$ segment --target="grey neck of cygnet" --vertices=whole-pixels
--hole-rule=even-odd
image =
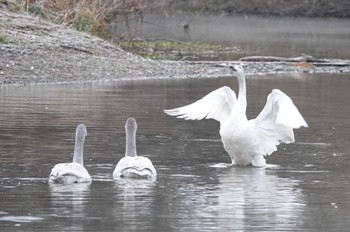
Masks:
[[[78,163],[82,165],[83,165],[83,152],[85,137],[85,135],[78,132],[77,132],[75,141],[75,145],[74,152],[73,161],[74,163]]]
[[[131,125],[127,126],[126,125],[125,131],[126,129],[126,151],[125,156],[128,156],[133,157],[137,156],[136,147],[136,132],[137,128],[134,126],[129,126]]]

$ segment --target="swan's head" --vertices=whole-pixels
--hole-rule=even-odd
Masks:
[[[85,138],[85,137],[87,134],[87,130],[85,125],[83,124],[79,124],[77,127],[76,132],[76,136],[79,138]]]
[[[243,66],[239,65],[230,65],[229,67],[232,71],[233,75],[234,75],[238,78],[240,79],[244,79],[245,77],[244,69]]]
[[[137,124],[135,119],[133,118],[128,118],[125,125],[125,130],[130,131],[136,130],[137,128]]]

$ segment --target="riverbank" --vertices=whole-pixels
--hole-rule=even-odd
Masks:
[[[19,84],[46,83],[101,80],[129,78],[151,78],[165,76],[184,76],[191,75],[191,68],[175,62],[162,62],[147,60],[127,52],[112,44],[97,37],[63,26],[54,24],[39,18],[36,18],[30,15],[11,12],[0,10],[0,14],[1,36],[4,42],[0,46],[0,80],[1,84]]]
[[[83,82],[90,81],[123,79],[176,78],[218,77],[231,75],[227,69],[217,67],[217,62],[192,62],[170,61],[157,61],[143,58],[125,51],[116,45],[84,32],[79,32],[74,29],[52,23],[25,13],[18,13],[0,9],[0,83],[3,85],[16,84],[20,85],[42,83]],[[301,66],[278,62],[262,62],[247,62],[246,70],[248,74],[254,75],[280,73],[306,73],[319,72],[324,73],[339,72],[350,72],[349,66]]]

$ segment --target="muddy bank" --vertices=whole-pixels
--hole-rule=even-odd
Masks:
[[[61,25],[54,24],[27,14],[20,14],[0,9],[0,35],[1,39],[0,48],[0,81],[1,85],[14,84],[24,84],[47,83],[106,80],[152,78],[162,78],[211,77],[226,76],[230,75],[227,69],[217,67],[215,62],[195,62],[161,61],[148,60],[127,52],[113,44],[98,38]],[[297,73],[322,72],[350,72],[349,66],[339,67],[328,66],[314,67],[294,66],[286,63],[266,62],[246,62],[250,64],[246,68],[248,74],[259,74],[289,72]]]

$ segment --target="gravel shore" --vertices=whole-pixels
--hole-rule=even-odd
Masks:
[[[113,44],[94,36],[60,25],[55,24],[28,14],[21,14],[0,9],[0,35],[5,41],[0,44],[0,84],[5,85],[15,84],[20,85],[44,83],[81,82],[104,80],[127,79],[171,78],[204,77],[214,77],[230,75],[227,69],[217,67],[215,62],[197,62],[163,61],[148,60],[125,51]],[[349,66],[333,67],[325,66],[312,68],[292,66],[287,64],[271,62],[250,62],[246,68],[247,74],[290,73],[319,72],[323,73],[342,72],[350,72]]]

